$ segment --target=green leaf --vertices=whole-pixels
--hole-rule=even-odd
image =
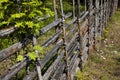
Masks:
[[[32,49],[37,50],[41,53],[45,52],[44,51],[44,47],[42,46],[36,45],[38,46],[34,46],[34,48]]]
[[[39,16],[43,16],[44,15],[42,11],[38,10],[33,10],[33,12],[38,14]]]
[[[2,10],[0,13],[0,19],[3,19],[4,17],[4,12]]]
[[[37,15],[33,12],[31,12],[28,17],[31,18],[33,18]]]
[[[41,6],[42,4],[42,2],[37,0],[33,0],[29,2],[24,2],[21,4],[25,5],[35,7]]]
[[[77,54],[77,51],[74,51],[74,54]]]
[[[16,22],[16,23],[15,27],[23,27],[23,25],[24,27],[23,22]]]
[[[0,24],[0,26],[4,25],[8,25],[10,23],[7,21],[2,21]]]
[[[49,23],[46,19],[46,21],[42,21],[41,18],[45,16],[43,15],[48,16],[53,16],[53,14],[54,14],[49,6],[49,8],[45,8],[48,7],[44,5],[47,4],[42,2],[44,1],[38,0],[31,0],[27,1],[23,0],[19,1],[21,2],[19,3],[23,5],[21,6],[20,7],[18,3],[17,5],[15,0],[0,0],[0,22],[1,20],[0,25],[0,27],[5,27],[5,28],[9,26],[14,26],[19,28],[18,34],[25,33],[27,36],[30,32],[31,34],[36,33],[34,34],[39,35],[39,32],[40,28],[44,27],[45,25]],[[38,49],[42,52],[43,52],[42,49]],[[52,4],[51,1],[50,4]],[[49,19],[52,20],[52,18]],[[27,30],[28,29],[30,30]]]
[[[39,30],[37,28],[35,31],[36,36],[37,35],[39,35]]]
[[[44,11],[45,9],[46,14],[52,16],[54,16],[54,12],[53,12],[49,9],[47,8],[43,8]]]
[[[33,21],[28,21],[24,23],[29,27],[27,28],[33,28],[35,24],[34,25]]]
[[[37,57],[36,53],[34,52],[29,52],[28,55],[30,59],[35,61]]]
[[[21,55],[20,54],[17,58],[17,60],[18,62],[23,60],[23,56]]]
[[[20,18],[26,15],[24,14],[26,13],[15,13],[17,14],[13,14],[12,13],[11,18],[15,19],[16,18]]]
[[[0,3],[4,3],[10,1],[8,0],[0,0]]]

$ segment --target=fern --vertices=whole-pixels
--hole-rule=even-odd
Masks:
[[[1,20],[0,27],[14,26],[19,28],[20,32],[26,33],[27,34],[32,33],[30,34],[34,33],[38,35],[39,33],[39,29],[43,27],[44,27],[45,24],[42,23],[44,22],[39,20],[35,17],[42,17],[46,14],[47,15],[53,16],[54,14],[49,8],[45,8],[43,5],[42,1],[38,0],[33,0],[27,1],[23,0],[18,3],[17,2],[17,1],[4,0],[0,0],[0,12],[1,10],[0,17],[0,22]],[[25,30],[30,29],[27,31]]]

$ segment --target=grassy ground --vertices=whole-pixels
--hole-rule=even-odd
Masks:
[[[107,27],[108,27],[107,31],[108,30],[106,39],[101,43],[103,43],[102,48],[101,48],[90,55],[88,63],[87,63],[83,69],[83,72],[78,71],[76,75],[76,80],[120,80],[120,8],[112,17]]]

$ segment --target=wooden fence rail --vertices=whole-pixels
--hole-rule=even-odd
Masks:
[[[52,44],[52,47],[47,53],[44,58],[40,59],[39,54],[37,50],[35,50],[36,54],[38,57],[35,61],[33,61],[29,58],[28,54],[25,54],[23,60],[19,62],[16,63],[12,66],[4,73],[0,76],[0,80],[4,80],[15,79],[15,77],[22,69],[26,67],[26,73],[23,78],[23,80],[31,80],[35,79],[44,80],[73,80],[76,72],[76,68],[79,67],[81,70],[87,60],[89,55],[96,46],[96,45],[100,43],[100,41],[101,40],[97,39],[103,35],[103,31],[105,28],[112,14],[116,11],[118,4],[118,0],[85,0],[85,9],[84,11],[80,11],[80,0],[74,1],[76,0],[72,0],[73,2],[73,12],[68,12],[68,13],[64,15],[63,5],[62,0],[60,0],[60,5],[62,18],[58,18],[57,13],[56,4],[56,0],[53,0],[54,9],[55,15],[55,21],[54,21],[46,26],[39,30],[39,37],[37,37],[33,34],[34,35],[30,35],[23,40],[14,44],[7,48],[0,51],[0,63],[2,62],[11,56],[15,55],[19,51],[26,47],[28,45],[32,43],[34,44],[33,46],[37,45],[38,38],[40,38],[49,31],[53,31],[55,27],[60,27],[46,40],[42,40],[44,41],[40,45],[46,48],[51,46]],[[14,34],[17,29],[18,28],[11,27],[8,29],[0,30],[0,38],[6,37],[7,35]],[[34,64],[32,63],[35,62],[34,66],[30,71],[30,64]],[[75,5],[77,2],[77,8],[76,5]],[[66,20],[70,19],[69,20],[69,21]]]

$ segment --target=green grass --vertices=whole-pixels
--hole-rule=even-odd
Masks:
[[[120,22],[120,10],[116,11],[116,12],[112,17],[112,19],[111,17],[112,22],[119,24]]]
[[[99,57],[101,56],[95,55],[97,53],[93,54],[90,58],[92,62],[97,63],[102,63],[102,59]]]

